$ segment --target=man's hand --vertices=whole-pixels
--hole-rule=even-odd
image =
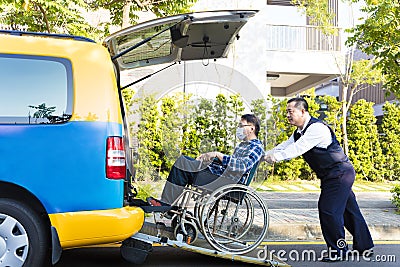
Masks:
[[[208,152],[203,154],[202,154],[195,159],[198,160],[207,162],[211,162],[217,155],[217,152]]]
[[[276,162],[276,160],[272,153],[270,154],[268,154],[264,156],[264,161],[269,162],[267,163],[272,164]]]

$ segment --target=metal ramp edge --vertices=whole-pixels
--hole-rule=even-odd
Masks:
[[[257,257],[260,252],[255,255],[238,255],[217,251],[215,249],[198,246],[191,245],[186,243],[182,241],[182,238],[178,235],[178,240],[172,240],[166,237],[159,237],[142,233],[137,233],[131,237],[132,239],[147,243],[152,245],[157,244],[164,246],[169,246],[205,255],[226,259],[233,261],[239,261],[241,262],[259,265],[268,266],[290,267],[291,266],[284,262],[264,248],[260,248],[261,252],[265,254],[264,257]]]

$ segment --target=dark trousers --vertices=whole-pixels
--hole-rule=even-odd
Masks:
[[[321,194],[318,202],[318,206],[320,222],[323,235],[329,249],[335,252],[346,252],[348,248],[343,242],[345,239],[345,233],[344,226],[353,235],[353,249],[361,252],[374,246],[368,227],[361,213],[354,194],[351,188],[355,178],[355,171],[351,164],[346,163],[334,171],[327,177],[321,178]]]
[[[180,156],[177,160],[172,167],[168,177],[161,196],[161,200],[166,203],[171,204],[177,199],[182,192],[184,187],[187,185],[203,186],[209,184],[213,182],[219,178],[219,176],[214,174],[209,170],[207,166],[202,166],[201,162],[186,156]]]

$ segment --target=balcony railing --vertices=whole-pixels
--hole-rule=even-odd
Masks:
[[[277,25],[267,24],[267,50],[299,50],[306,51],[310,50],[319,51],[341,51],[341,33],[338,27],[338,35],[324,35],[318,27],[314,26],[299,26]]]

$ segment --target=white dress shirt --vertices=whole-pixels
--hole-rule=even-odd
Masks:
[[[322,123],[314,123],[309,126],[303,135],[302,131],[308,124],[312,116],[308,115],[304,124],[303,129],[296,129],[302,136],[295,142],[293,133],[288,140],[283,142],[277,146],[273,149],[267,152],[266,154],[270,154],[272,153],[276,161],[288,160],[302,155],[308,151],[315,147],[323,148],[327,148],[332,142],[332,138],[331,133],[328,127]]]

